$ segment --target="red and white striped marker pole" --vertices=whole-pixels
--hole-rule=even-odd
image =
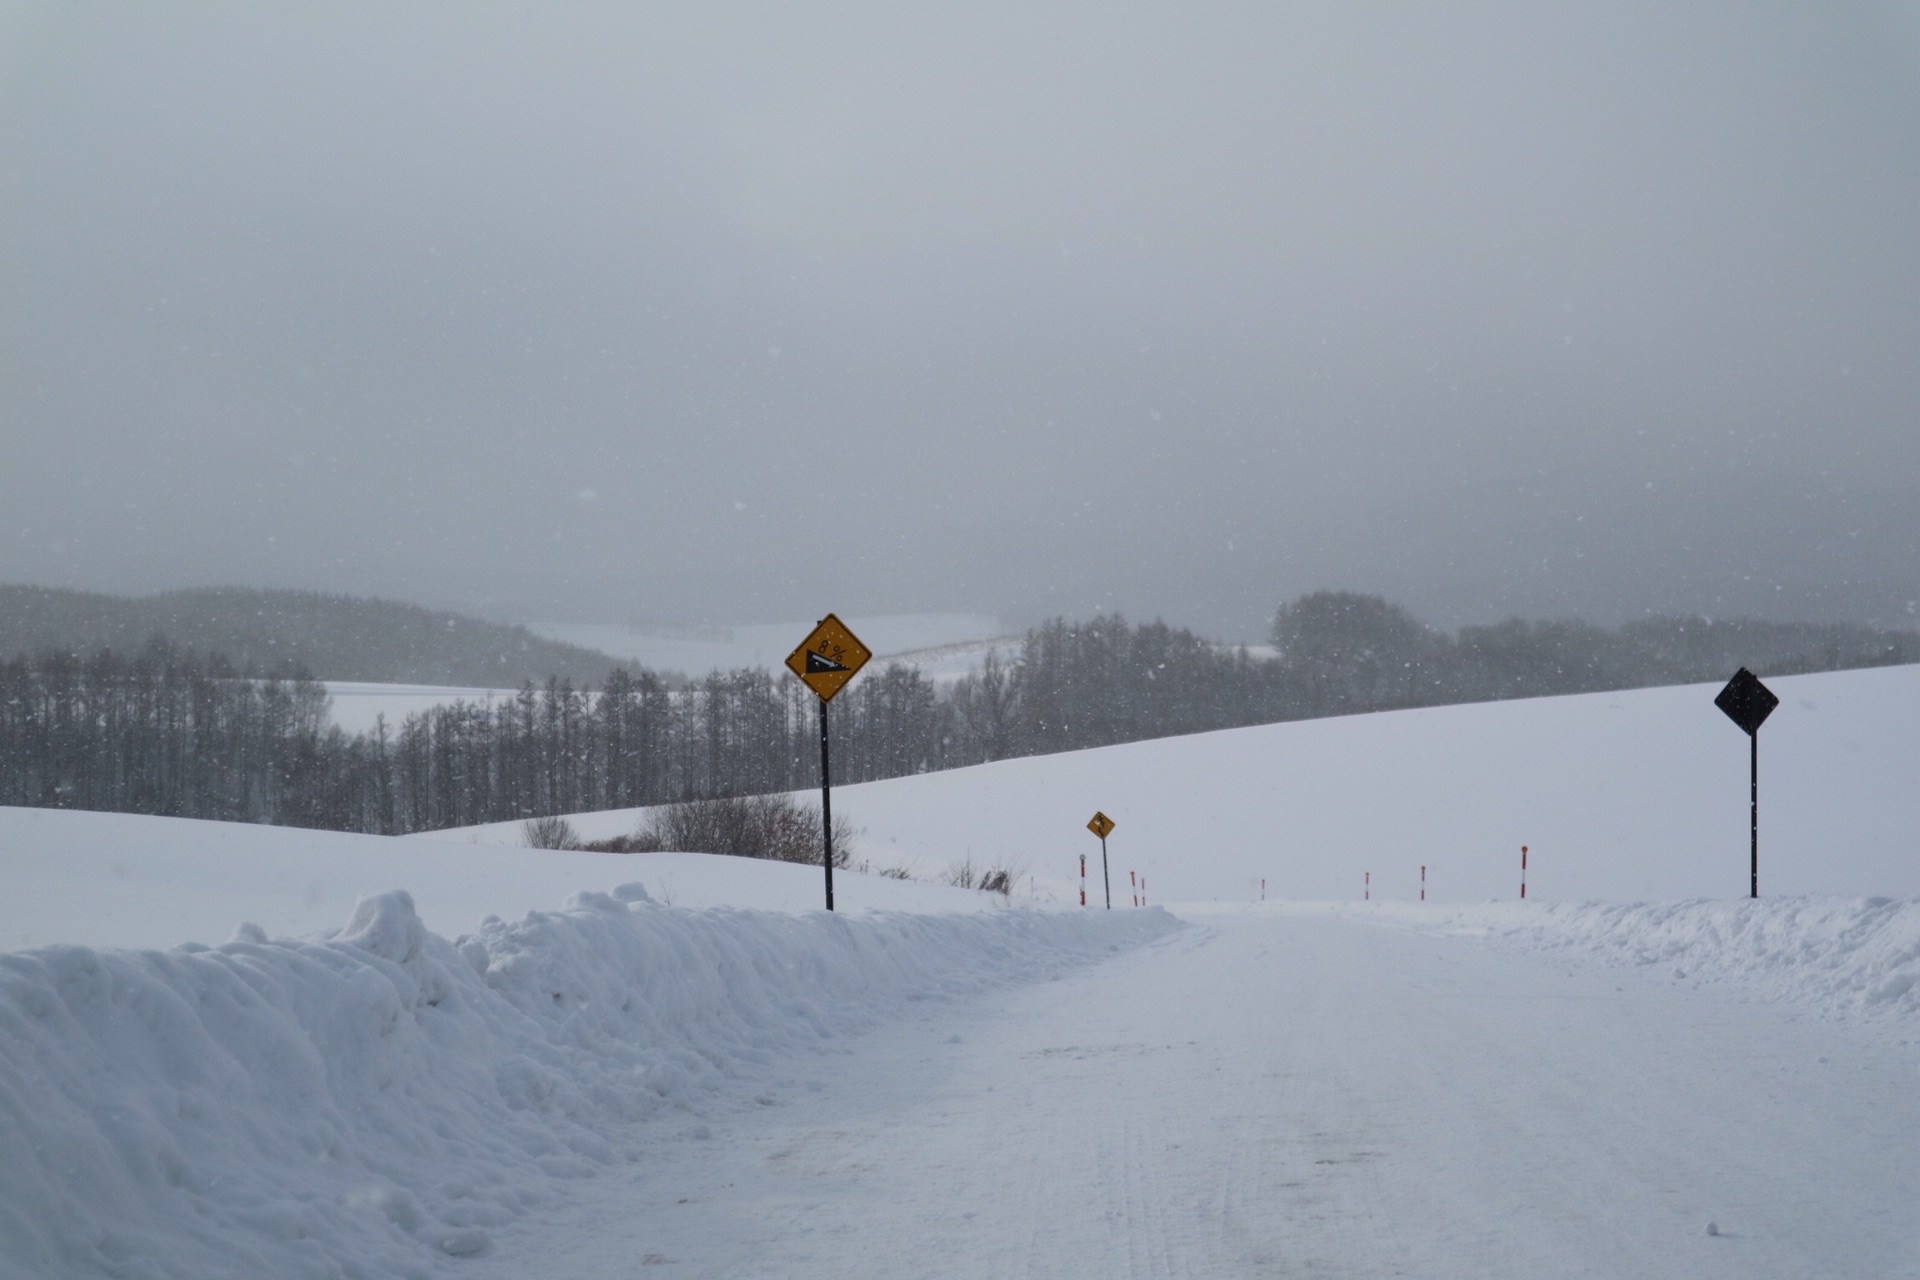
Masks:
[[[1363,900],[1370,901],[1370,871],[1362,873],[1364,877],[1363,884],[1364,888],[1363,895]]]
[[[1083,852],[1080,856],[1080,904],[1083,908],[1087,906],[1086,889],[1086,856]]]
[[[1520,898],[1524,901],[1527,895],[1527,882],[1528,846],[1523,845],[1521,849],[1521,869]]]
[[[1266,899],[1266,878],[1262,877],[1260,881],[1260,900],[1263,901]]]
[[[1426,891],[1427,869],[1426,865],[1422,864],[1421,868],[1420,885],[1420,901],[1424,902],[1426,899]]]
[[[1143,907],[1147,905],[1146,886],[1146,881],[1143,876],[1139,881],[1140,895],[1139,905]]]
[[[1140,905],[1138,887],[1139,889],[1136,872],[1130,870],[1129,873],[1133,904],[1136,908]]]

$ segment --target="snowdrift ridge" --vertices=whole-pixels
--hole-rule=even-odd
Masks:
[[[1378,915],[1397,924],[1471,936],[1539,952],[1582,952],[1617,964],[1667,966],[1675,979],[1726,985],[1763,999],[1795,1002],[1837,1018],[1920,1018],[1920,899],[1787,897],[1624,904],[1586,903],[1486,904],[1424,914],[1390,903]]]
[[[4,1280],[65,1276],[198,1277],[217,1274],[335,1277],[426,1274],[434,1257],[486,1252],[491,1231],[559,1193],[567,1181],[636,1155],[639,1132],[628,1122],[724,1102],[729,1083],[881,1022],[920,1001],[949,999],[1050,976],[1181,927],[1166,912],[801,915],[662,907],[634,883],[510,923],[493,917],[454,942],[427,931],[404,891],[368,896],[332,937],[275,940],[246,925],[225,946],[127,952],[65,946],[0,955],[0,1262]]]

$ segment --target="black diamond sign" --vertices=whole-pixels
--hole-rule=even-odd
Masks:
[[[1743,666],[1716,697],[1715,703],[1723,712],[1749,735],[1754,735],[1778,704],[1779,700],[1764,684]]]

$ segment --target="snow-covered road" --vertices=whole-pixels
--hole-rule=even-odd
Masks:
[[[493,1255],[460,1264],[462,1277],[745,1276],[1179,1277],[1276,1275],[1470,1277],[1895,1277],[1920,1273],[1920,1098],[1912,1046],[1879,1029],[1694,988],[1665,967],[1632,969],[1381,927],[1332,910],[1272,908],[1185,913],[1197,926],[1066,977],[1000,995],[929,1005],[922,1016],[783,1065],[706,1116],[665,1121],[641,1163],[581,1184],[564,1208],[543,1210],[498,1233]]]

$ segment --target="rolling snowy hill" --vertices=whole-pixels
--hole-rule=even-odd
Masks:
[[[559,642],[600,651],[647,668],[699,678],[711,671],[744,668],[776,669],[814,627],[814,620],[783,623],[728,626],[617,625],[554,623],[535,623],[530,629],[537,634]],[[998,647],[1003,654],[1018,649],[1021,639],[992,616],[967,614],[851,615],[845,620],[873,651],[877,662],[897,661],[918,667],[932,679],[954,678],[977,665],[988,649]]]
[[[1044,900],[1077,899],[1079,855],[1090,854],[1097,891],[1099,845],[1084,825],[1097,808],[1119,823],[1108,845],[1122,894],[1129,870],[1146,875],[1152,901],[1256,901],[1264,877],[1269,899],[1359,900],[1369,871],[1375,899],[1417,899],[1424,864],[1431,900],[1457,902],[1518,897],[1520,845],[1530,846],[1531,895],[1544,899],[1621,901],[1745,895],[1749,860],[1748,739],[1712,705],[1717,687],[1700,685],[1423,709],[1255,727],[1019,760],[835,789],[835,808],[865,830],[853,856],[935,877],[961,859],[1023,868]],[[1770,682],[1783,703],[1760,733],[1762,894],[1920,895],[1920,845],[1904,798],[1920,773],[1920,666],[1781,677]],[[576,815],[575,824],[592,839],[633,829],[637,811]],[[456,839],[518,843],[515,823],[453,832]]]

